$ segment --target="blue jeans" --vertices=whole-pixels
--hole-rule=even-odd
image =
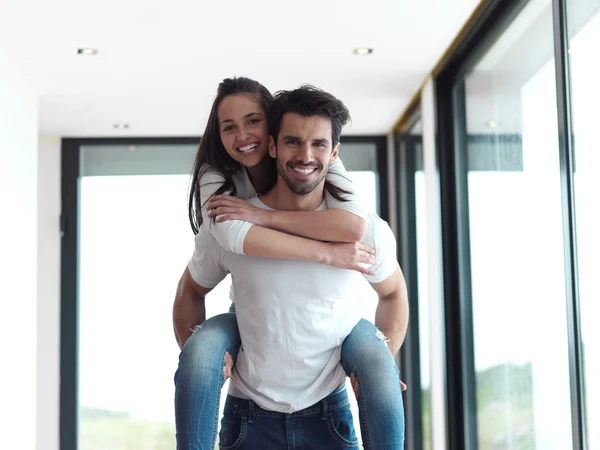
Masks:
[[[209,319],[196,329],[185,345],[180,355],[178,369],[175,375],[175,409],[177,450],[214,450],[218,429],[220,392],[224,382],[223,368],[225,352],[229,353],[235,362],[241,341],[235,313],[225,313]],[[360,422],[363,445],[366,450],[402,450],[404,446],[404,413],[398,368],[386,345],[379,339],[376,327],[366,320],[361,320],[343,342],[341,362],[347,374],[354,374],[360,386],[358,401]]]
[[[343,450],[349,448],[358,448],[358,441],[355,434],[347,393],[345,389],[325,398],[311,407],[289,414],[264,410],[251,401],[228,396],[225,405],[220,434],[219,450],[279,450],[283,449],[292,450]]]

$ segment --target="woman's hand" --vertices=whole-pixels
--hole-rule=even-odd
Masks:
[[[271,211],[262,209],[236,197],[225,195],[219,195],[211,198],[207,206],[208,212],[208,216],[212,218],[216,216],[216,222],[220,223],[229,220],[239,220],[251,223],[260,226],[269,227],[269,220],[271,216]]]
[[[373,271],[359,264],[375,265],[374,253],[374,249],[361,242],[354,242],[352,243],[328,243],[328,251],[323,261],[324,264],[339,268],[354,270],[367,275],[374,275]]]

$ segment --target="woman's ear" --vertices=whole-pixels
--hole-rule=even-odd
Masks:
[[[269,136],[269,154],[271,158],[275,159],[277,155],[276,143],[275,142],[272,136]]]

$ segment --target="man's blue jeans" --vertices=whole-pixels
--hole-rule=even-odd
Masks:
[[[218,430],[220,393],[224,380],[223,369],[225,352],[229,353],[235,361],[241,343],[235,313],[225,313],[209,319],[196,329],[184,346],[180,356],[178,369],[175,375],[175,407],[177,442],[177,450],[213,450]],[[354,374],[360,385],[358,401],[360,422],[363,445],[366,450],[402,450],[404,446],[404,417],[399,372],[392,356],[374,325],[362,319],[343,342],[341,362],[347,374]]]
[[[354,431],[353,421],[346,390],[344,389],[325,398],[311,407],[289,414],[264,410],[250,400],[245,400],[230,396],[226,400],[222,422],[219,449],[224,450],[306,450],[344,450],[348,448],[358,448],[359,444]]]

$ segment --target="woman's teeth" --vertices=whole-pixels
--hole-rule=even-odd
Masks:
[[[251,144],[243,147],[239,147],[238,150],[238,151],[243,152],[248,152],[253,150],[258,147],[258,144]]]

